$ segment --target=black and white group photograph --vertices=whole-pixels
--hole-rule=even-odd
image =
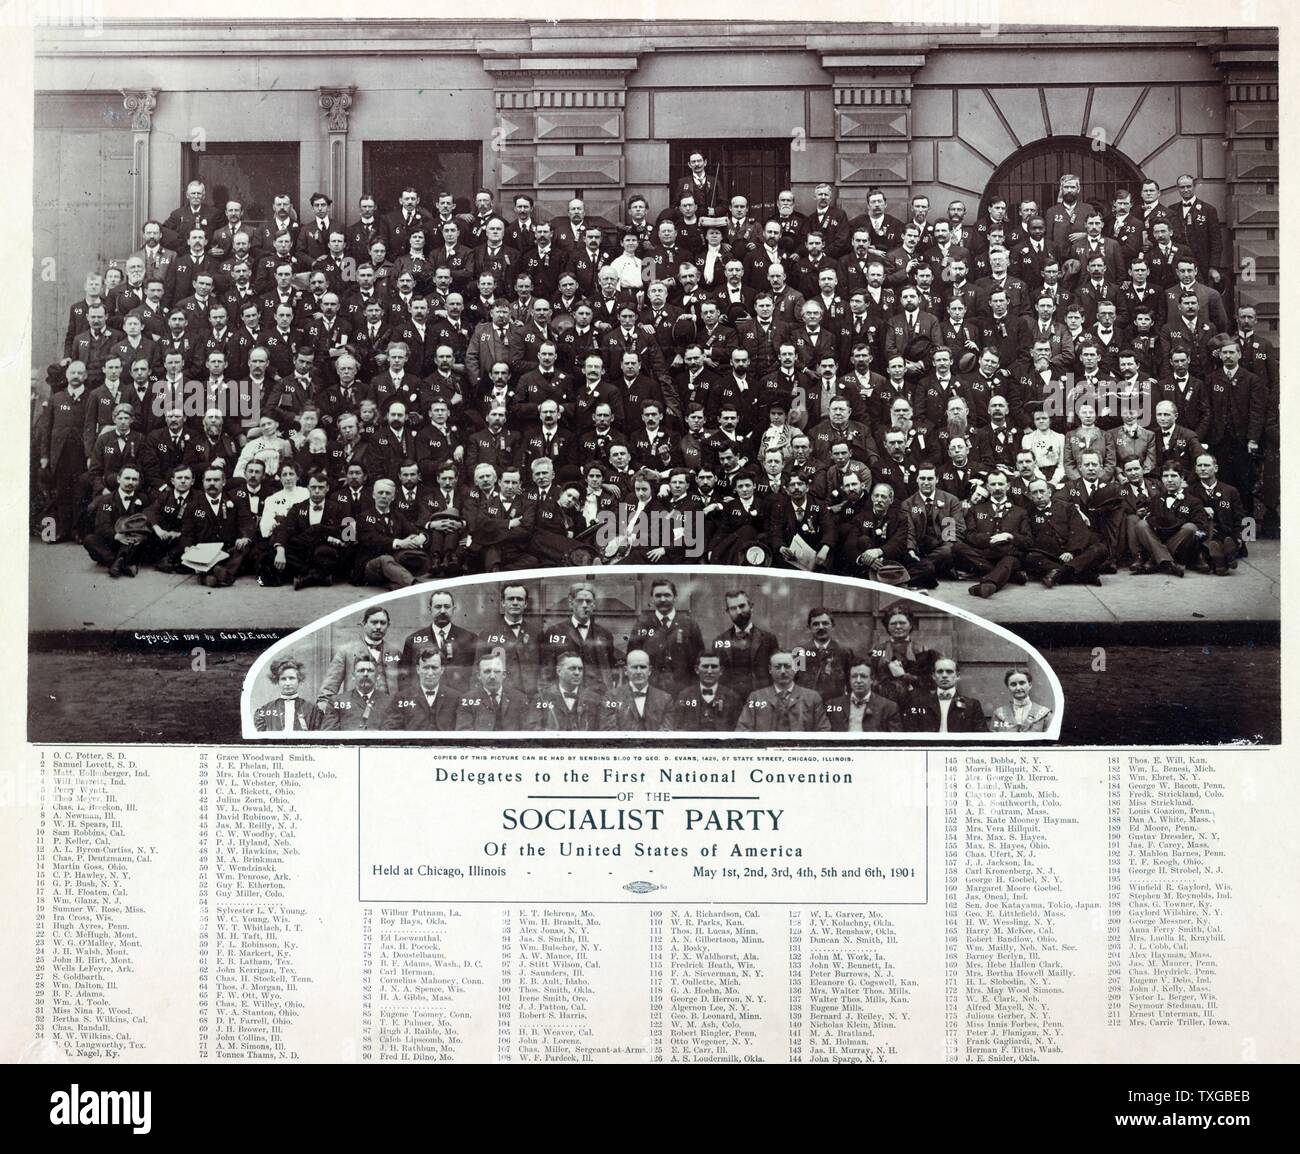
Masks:
[[[1000,627],[859,581],[745,569],[677,569],[653,566],[602,570],[585,577],[531,570],[513,579],[484,577],[380,597],[276,644],[253,665],[244,688],[243,736],[272,735],[297,741],[312,733],[340,741],[475,734],[585,737],[685,735],[723,740],[752,737],[781,741],[846,734],[890,735],[883,740],[981,740],[991,733],[1015,741],[1057,737],[1063,711],[1059,683],[1039,654]]]
[[[94,30],[49,24],[36,35],[29,507],[29,738],[188,742],[302,732],[899,732],[1053,733],[1073,744],[1274,743],[1280,740],[1279,114],[1277,29],[1241,26],[1142,27],[969,23],[692,19],[116,18],[111,4]],[[739,678],[714,648],[742,595],[773,649]],[[586,602],[612,638],[594,662],[548,640]],[[847,656],[824,686],[801,663],[821,607]],[[666,664],[650,615],[670,587],[693,642]],[[429,645],[430,595],[447,587],[473,644]],[[976,619],[1001,626],[1050,666],[984,654]],[[887,592],[924,639],[885,661]],[[536,660],[494,648],[515,592]],[[399,668],[356,650],[380,603]],[[928,700],[953,689],[980,708],[937,719]],[[274,678],[265,653],[308,626],[311,642],[286,647]]]

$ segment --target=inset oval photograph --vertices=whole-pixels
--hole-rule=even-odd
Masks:
[[[447,737],[603,739],[620,737],[836,741],[838,735],[887,741],[1000,739],[1013,742],[1059,738],[1063,706],[1060,682],[1040,653],[1000,626],[933,600],[870,581],[739,567],[681,568],[621,566],[602,569],[544,569],[453,579],[385,594],[337,612],[279,641],[256,660],[245,681],[241,705],[243,735],[249,739],[404,740]]]

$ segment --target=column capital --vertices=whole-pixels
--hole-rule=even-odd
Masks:
[[[318,104],[324,113],[327,131],[332,134],[347,134],[349,126],[349,114],[356,90],[355,86],[339,87],[318,87]]]
[[[144,88],[142,89],[120,89],[124,102],[124,109],[131,114],[131,127],[134,132],[150,132],[152,125],[152,114],[156,107],[160,90],[156,88]]]

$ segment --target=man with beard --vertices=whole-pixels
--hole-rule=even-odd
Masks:
[[[907,521],[895,500],[893,486],[887,482],[878,482],[871,487],[869,498],[864,492],[862,479],[858,473],[846,473],[843,481],[846,503],[839,517],[839,561],[836,572],[875,580],[882,564],[904,565],[907,560]]]
[[[1085,234],[1088,217],[1098,211],[1080,199],[1081,182],[1076,174],[1063,174],[1059,182],[1059,201],[1044,214],[1047,230],[1047,238],[1050,243],[1062,249],[1075,239],[1077,234]]]
[[[727,687],[737,698],[737,705],[745,700],[753,689],[769,685],[768,661],[781,646],[775,635],[758,627],[753,620],[753,602],[745,590],[729,590],[724,593],[724,605],[732,624],[715,638],[703,652],[716,656]]]
[[[376,457],[374,474],[376,478],[388,478],[396,482],[403,462],[417,459],[416,434],[407,426],[407,405],[402,401],[394,398],[386,406],[386,424],[372,441]]]
[[[904,285],[899,294],[901,311],[890,319],[885,330],[884,353],[887,358],[899,355],[904,356],[907,381],[914,383],[920,380],[926,372],[933,350],[941,344],[941,326],[936,316],[920,310],[920,297],[915,285]]]

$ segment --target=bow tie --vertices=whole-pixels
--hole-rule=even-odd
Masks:
[[[939,690],[937,695],[939,700],[952,700],[955,695],[955,690]]]

